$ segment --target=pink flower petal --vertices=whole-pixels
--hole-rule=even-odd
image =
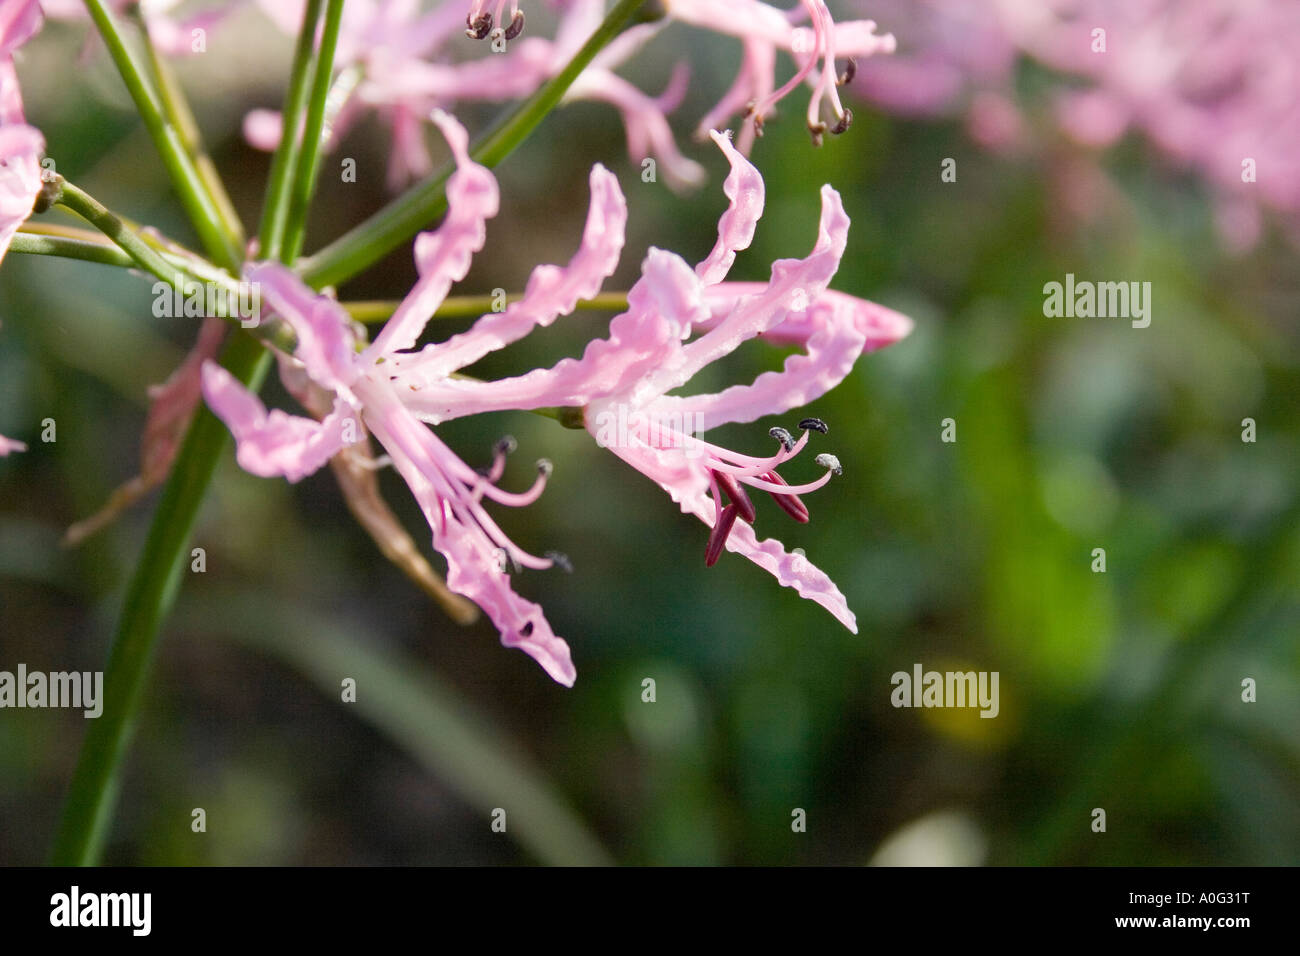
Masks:
[[[349,387],[358,374],[359,362],[349,314],[334,300],[311,290],[289,269],[278,263],[262,262],[245,267],[245,280],[254,284],[259,291],[262,301],[291,326],[298,340],[294,354],[304,365],[311,378],[323,387],[334,390],[350,398]]]
[[[616,267],[623,246],[627,212],[626,203],[616,177],[598,163],[590,173],[591,202],[580,248],[566,267],[539,265],[533,270],[527,283],[524,296],[499,313],[488,313],[479,318],[471,329],[409,357],[394,357],[394,366],[404,372],[417,373],[424,380],[437,379],[474,363],[485,355],[525,336],[536,326],[548,326],[558,317],[572,312],[578,300],[595,296]]]
[[[777,260],[772,267],[770,280],[761,292],[739,302],[731,312],[706,333],[684,347],[682,361],[663,367],[657,374],[649,390],[660,395],[687,382],[702,368],[733,352],[739,344],[778,325],[790,311],[804,309],[824,291],[836,272],[846,244],[849,221],[837,192],[827,185],[822,190],[822,209],[817,243],[806,258]]]
[[[709,134],[730,162],[731,171],[724,183],[724,193],[730,201],[729,207],[720,218],[718,225],[718,240],[709,256],[695,268],[704,285],[713,285],[725,278],[734,262],[737,251],[747,248],[752,241],[757,223],[763,212],[765,197],[764,181],[756,168],[737,151],[728,135],[714,130]]]
[[[263,477],[283,476],[293,483],[317,470],[350,441],[345,440],[345,422],[352,418],[354,435],[352,442],[359,441],[361,430],[355,427],[355,412],[341,401],[324,421],[289,415],[277,409],[268,413],[263,403],[216,362],[206,361],[202,369],[202,391],[208,406],[229,428],[236,442],[236,457],[241,467],[253,474]]]
[[[16,77],[11,61],[0,60],[0,260],[2,260],[16,231],[30,215],[35,201],[43,186],[39,158],[44,149],[44,140],[39,131],[24,123],[21,100]]]
[[[681,190],[701,184],[705,178],[704,168],[682,155],[678,148],[663,107],[658,100],[645,94],[626,80],[609,71],[589,66],[571,86],[567,94],[568,98],[602,101],[615,106],[622,114],[627,137],[629,155],[639,164],[648,157],[653,157],[664,174],[665,180],[672,189]]]
[[[788,553],[780,542],[773,539],[758,540],[750,525],[737,521],[732,527],[726,541],[727,550],[740,554],[775,576],[781,585],[794,588],[800,596],[820,604],[853,633],[857,633],[856,619],[843,595],[830,578],[801,555]],[[641,443],[628,446],[610,446],[610,450],[660,485],[681,508],[684,513],[693,514],[712,529],[716,511],[714,502],[706,495],[708,481],[699,464],[693,462],[679,449],[662,450],[650,448]]]
[[[18,48],[34,35],[41,27],[43,19],[42,8],[38,0],[4,0],[0,5],[0,58],[10,58]]]
[[[568,645],[553,633],[540,607],[515,593],[501,562],[502,550],[467,506],[464,487],[455,476],[457,471],[470,471],[434,433],[414,418],[386,383],[367,382],[364,386],[367,425],[384,447],[420,505],[432,531],[434,547],[448,560],[447,586],[478,604],[500,631],[502,644],[526,651],[558,682],[571,687],[576,676]]]
[[[638,391],[639,383],[648,382],[653,370],[675,362],[693,323],[706,317],[698,278],[686,263],[677,255],[651,248],[642,267],[642,276],[629,292],[629,310],[611,321],[609,338],[591,341],[580,359],[564,359],[551,368],[493,382],[477,382],[449,379],[425,381],[417,375],[395,379],[405,391],[404,403],[427,421],[435,423],[464,415],[506,409],[529,409],[553,405],[580,406],[608,396],[624,396]]]
[[[208,317],[201,324],[196,344],[165,382],[148,388],[150,403],[141,441],[141,476],[149,483],[159,483],[169,470],[201,395],[201,370],[205,361],[215,358],[226,328],[225,322],[219,317]]]
[[[472,161],[468,154],[468,135],[462,125],[448,114],[436,110],[432,118],[442,131],[452,151],[457,167],[447,184],[448,213],[436,231],[420,233],[415,242],[415,257],[420,279],[365,352],[365,358],[370,361],[391,352],[407,349],[415,344],[428,320],[454,284],[467,274],[473,254],[481,250],[486,238],[485,222],[498,213],[499,195],[495,178],[488,169]]]

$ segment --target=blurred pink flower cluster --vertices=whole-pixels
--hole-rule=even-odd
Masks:
[[[470,0],[446,0],[425,12],[416,0],[351,0],[346,7],[336,62],[340,72],[334,138],[366,110],[376,110],[393,129],[388,182],[394,189],[433,170],[422,132],[430,110],[474,102],[503,102],[526,98],[561,70],[597,28],[610,6],[603,0],[549,0],[557,20],[553,39],[534,34],[518,5]],[[665,27],[675,21],[740,39],[744,56],[734,85],[695,128],[700,139],[738,115],[746,118],[739,145],[744,153],[777,103],[805,81],[811,88],[806,120],[815,137],[846,129],[852,116],[839,101],[837,59],[856,60],[892,50],[893,38],[876,34],[874,21],[833,22],[824,0],[804,0],[790,12],[757,0],[664,0],[662,19],[630,28],[603,49],[568,91],[565,99],[604,102],[620,110],[633,160],[654,157],[668,184],[676,188],[699,185],[705,179],[700,165],[681,154],[667,117],[683,100],[690,75],[684,63],[679,63],[663,93],[652,96],[614,72]],[[280,137],[279,113],[256,109],[245,119],[245,136],[258,148],[273,150]],[[262,9],[287,35],[297,32],[304,0],[259,0]],[[795,71],[781,87],[776,86],[778,50],[794,60]]]
[[[999,0],[982,5],[956,0],[871,0],[860,5],[889,23],[900,43],[897,56],[864,63],[854,83],[854,92],[891,111],[921,115],[964,112],[973,138],[989,147],[1013,149],[1026,145],[1031,105],[1020,101],[1014,88],[1017,61],[1024,56],[1063,76],[1048,105],[1056,124],[1079,145],[1106,148],[1131,130],[1140,132],[1171,161],[1200,175],[1213,186],[1219,225],[1226,242],[1236,250],[1253,246],[1262,231],[1261,209],[1273,208],[1300,240],[1300,4],[1285,0]]]

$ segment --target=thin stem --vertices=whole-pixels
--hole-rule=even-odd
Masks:
[[[332,80],[333,66],[343,9],[343,0],[328,0],[324,20],[318,54],[315,61],[314,74],[291,190],[292,194],[286,227],[283,258],[284,262],[292,262],[299,254],[304,240],[308,207],[315,188],[324,141],[324,124]]]
[[[491,295],[447,296],[432,316],[433,319],[447,319],[477,317],[493,311],[501,300]],[[340,303],[354,320],[364,323],[374,323],[383,322],[392,315],[400,304],[400,300],[360,300]],[[628,306],[626,292],[609,292],[599,294],[591,299],[583,299],[576,302],[575,311],[625,311]],[[510,293],[505,296],[504,303],[510,304],[523,298],[523,293]]]
[[[197,275],[205,272],[218,272],[225,277],[229,274],[153,227],[145,227],[121,213],[115,213],[122,223],[137,234],[139,238],[170,261],[176,261],[186,271]],[[105,238],[101,232],[55,223],[47,223],[29,219],[20,226],[23,233],[83,240],[106,245]]]
[[[243,225],[215,166],[204,147],[199,127],[175,72],[153,43],[141,5],[133,5],[128,9],[145,39],[145,52],[159,89],[162,109],[170,124],[176,129],[187,152],[191,158],[207,193],[216,208],[223,231],[237,247],[243,249],[246,240]]]
[[[192,254],[184,255],[157,250],[118,217],[84,191],[60,177],[56,181],[55,203],[65,206],[96,226],[116,246],[100,246],[85,239],[58,235],[38,236],[16,234],[14,250],[27,253],[54,255],[106,264],[132,267],[139,266],[188,296],[192,291],[184,285],[187,278],[203,283],[212,283],[234,297],[233,301],[242,301],[245,291],[239,281],[224,271]],[[239,326],[268,345],[291,354],[296,346],[296,338],[290,327],[280,319],[262,322],[250,327],[243,325],[245,317],[229,313],[218,316]]]
[[[52,852],[54,865],[92,865],[98,861],[106,839],[118,787],[119,768],[134,729],[138,709],[162,622],[175,600],[189,553],[189,540],[202,499],[229,438],[228,430],[209,410],[199,406],[167,480],[142,553],[131,580],[106,669],[102,715],[89,723]],[[222,364],[239,380],[256,390],[270,365],[270,354],[253,337],[236,332],[223,351]]]
[[[136,267],[137,263],[125,252],[116,246],[105,242],[19,231],[13,238],[8,251],[12,253],[54,256],[123,267]]]
[[[99,232],[80,228],[29,221],[15,235],[8,251],[68,258],[134,269],[140,266],[130,255]],[[165,240],[161,241],[139,232],[138,237],[156,251],[162,259],[189,278],[205,282],[215,282],[228,289],[236,288],[236,281],[228,273],[194,254]]]
[[[323,0],[308,0],[296,43],[290,81],[282,111],[281,137],[272,160],[259,234],[260,256],[267,259],[282,260],[282,251],[291,200],[292,176],[297,162],[298,134],[309,91],[316,29],[320,19]]]
[[[112,247],[105,239],[102,233],[95,230],[55,223],[38,222],[34,219],[28,219],[19,227],[22,233],[82,240]]]
[[[298,271],[309,284],[318,289],[341,282],[360,272],[409,239],[446,211],[445,184],[452,170],[447,168],[408,190],[366,220],[314,254],[299,261]],[[629,24],[646,0],[620,0],[565,68],[516,109],[473,148],[471,155],[480,164],[492,168],[513,151],[560,101],[573,82],[597,54]]]
[[[191,222],[208,254],[221,265],[236,271],[243,256],[242,245],[224,231],[222,218],[178,132],[165,115],[159,97],[152,87],[143,67],[129,48],[116,17],[101,0],[85,0],[85,4],[107,47],[168,172]]]
[[[182,277],[177,269],[169,263],[119,218],[91,196],[71,183],[59,177],[57,181],[58,192],[54,202],[74,212],[93,225],[131,257],[138,265],[169,284],[180,285]]]

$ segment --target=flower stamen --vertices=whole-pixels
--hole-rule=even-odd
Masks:
[[[724,508],[710,535],[706,551],[706,567],[713,567],[721,553],[738,514],[738,510],[735,504],[729,504]]]

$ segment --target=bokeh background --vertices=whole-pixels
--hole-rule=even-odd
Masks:
[[[705,529],[587,436],[524,412],[452,422],[439,432],[473,466],[508,432],[520,442],[504,484],[527,485],[537,456],[555,461],[554,478],[538,505],[497,511],[505,530],[526,549],[567,552],[575,573],[527,573],[516,580],[572,646],[579,677],[572,691],[553,684],[526,655],[501,648],[489,622],[460,629],[386,561],[351,518],[328,469],[294,486],[241,473],[228,452],[195,533],[208,570],[188,575],[164,634],[127,770],[106,862],[129,864],[469,864],[602,862],[638,864],[1293,864],[1300,861],[1300,388],[1300,279],[1295,250],[1272,228],[1250,252],[1226,253],[1203,182],[1166,163],[1136,135],[1107,152],[1087,152],[1043,129],[1045,147],[1015,157],[980,150],[959,119],[904,120],[857,100],[852,130],[814,150],[791,102],[754,151],[767,183],[767,214],[731,277],[762,280],[773,258],[805,254],[815,237],[819,185],[834,183],[854,223],[835,288],[893,306],[917,321],[909,339],[863,359],[842,386],[804,411],[825,419],[846,474],[808,500],[814,520],[801,527],[760,501],[759,530],[805,552],[840,584],[861,626],[857,636],[736,555],[704,569]],[[0,669],[99,670],[154,498],[74,551],[58,538],[136,472],[146,386],[163,380],[195,339],[193,320],[153,318],[149,282],[111,268],[10,254],[0,272],[0,431],[32,446],[0,463]],[[641,179],[613,110],[589,103],[562,108],[499,170],[504,207],[460,292],[519,289],[536,262],[565,260],[580,238],[591,162],[617,171],[631,207],[628,246],[611,290],[628,287],[649,244],[698,260],[712,244],[726,163],[686,133],[734,75],[739,46],[673,26],[626,73],[655,91],[684,54],[694,71],[677,132],[712,180],[687,196]],[[107,57],[76,28],[50,26],[19,63],[29,119],[43,129],[60,171],[112,207],[189,242],[191,235]],[[269,29],[213,31],[208,53],[177,64],[244,221],[256,223],[268,158],[243,144],[238,126],[248,108],[279,105],[291,42]],[[34,864],[45,858],[86,724],[78,712],[0,712],[0,864]],[[359,125],[326,162],[306,248],[314,249],[385,202],[386,129]],[[925,669],[999,671],[1002,713],[892,708],[890,674]],[[1153,323],[1042,316],[1042,285],[1065,276],[1153,284]],[[579,352],[609,316],[582,312],[481,363],[480,375],[513,374]],[[342,298],[399,298],[414,277],[408,246],[341,290]],[[707,391],[780,366],[782,351],[752,343],[696,383]],[[386,496],[428,554],[428,532],[403,484],[386,473]],[[741,451],[766,451],[770,421],[719,430],[718,441]],[[1027,63],[1016,76],[1028,97],[1043,78]],[[486,127],[494,108],[463,110],[472,131]],[[340,703],[340,680],[358,679],[358,702]],[[342,156],[358,160],[355,184],[336,175]],[[44,417],[57,420],[57,442],[39,441]],[[946,157],[957,159],[957,183],[939,181]],[[206,809],[207,833],[190,831],[194,807]],[[942,419],[956,419],[957,442],[940,441]],[[793,809],[807,811],[807,833],[791,832]],[[1258,702],[1241,701],[1245,677],[1257,681]],[[644,678],[656,680],[657,702],[641,702]],[[489,826],[496,807],[507,810],[506,834]],[[1257,422],[1257,441],[1242,442],[1243,418]],[[1095,807],[1107,811],[1106,833],[1091,830]],[[1106,549],[1106,573],[1090,570],[1097,547]],[[275,382],[266,397],[293,407]]]

